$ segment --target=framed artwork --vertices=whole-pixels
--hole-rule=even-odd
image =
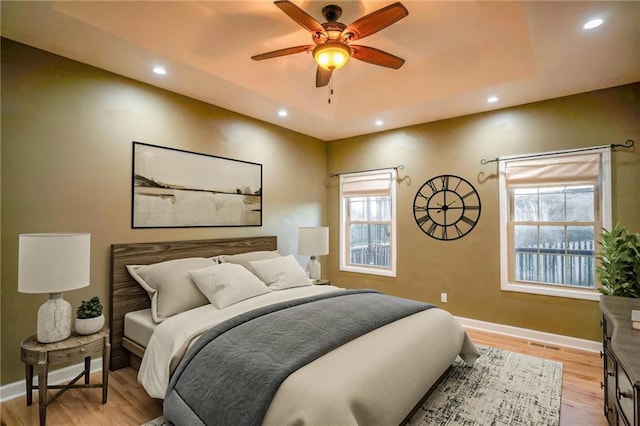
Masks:
[[[132,228],[262,226],[262,164],[243,161],[182,150],[151,145],[133,141],[132,215]]]

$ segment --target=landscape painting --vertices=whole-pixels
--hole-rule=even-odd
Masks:
[[[132,228],[193,227],[262,226],[262,168],[261,164],[146,144],[133,141],[132,221]]]

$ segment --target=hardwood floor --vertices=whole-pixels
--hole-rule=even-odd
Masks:
[[[571,349],[546,346],[520,339],[472,330],[468,330],[469,336],[478,344],[531,355],[558,361],[564,363],[561,408],[561,426],[603,426],[607,424],[603,414],[603,395],[600,385],[602,378],[602,361],[598,354]],[[101,389],[69,390],[47,408],[47,422],[48,426],[61,425],[138,425],[162,415],[161,401],[150,398],[137,382],[135,371],[129,367],[110,373],[108,403],[101,404]],[[20,397],[4,403],[0,405],[0,417],[2,426],[38,425],[38,396],[34,395],[32,407],[26,407],[26,397]],[[95,373],[92,377],[92,382],[100,382],[100,373]]]
[[[70,389],[61,396],[47,408],[47,426],[64,425],[119,425],[140,425],[161,415],[162,411],[161,401],[150,398],[144,390],[137,382],[137,372],[129,367],[109,373],[108,403],[102,405],[101,389]],[[30,407],[26,407],[26,397],[24,396],[6,402],[1,405],[1,426],[39,425],[38,398],[37,391],[33,398],[33,403]],[[91,377],[91,383],[101,383],[101,373],[94,373]],[[51,396],[54,391],[48,391]]]
[[[489,333],[472,330],[467,330],[468,334],[476,344],[483,345],[558,361],[563,363],[563,379],[560,422],[561,426],[606,426],[607,422],[604,416],[603,405],[604,396],[600,384],[603,378],[603,362],[599,354],[562,347],[547,346],[525,340]]]

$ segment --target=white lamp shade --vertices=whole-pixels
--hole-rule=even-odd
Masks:
[[[49,233],[47,234],[20,234],[19,239],[18,291],[22,293],[57,293],[89,286],[90,280],[90,233]]]
[[[300,227],[299,230],[298,249],[298,253],[304,255],[325,255],[329,254],[329,227]]]

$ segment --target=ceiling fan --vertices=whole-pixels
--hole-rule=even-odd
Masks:
[[[342,67],[350,57],[369,63],[390,68],[397,69],[403,65],[405,60],[394,55],[372,47],[351,44],[351,42],[373,34],[387,27],[408,15],[408,11],[401,3],[397,2],[366,15],[347,25],[338,21],[342,13],[342,9],[336,5],[327,5],[321,11],[327,22],[321,24],[303,10],[290,1],[286,0],[278,0],[273,3],[298,24],[312,33],[313,44],[290,47],[252,56],[252,59],[258,61],[303,52],[312,52],[314,59],[318,65],[316,73],[316,87],[323,87],[329,83],[333,71]]]

